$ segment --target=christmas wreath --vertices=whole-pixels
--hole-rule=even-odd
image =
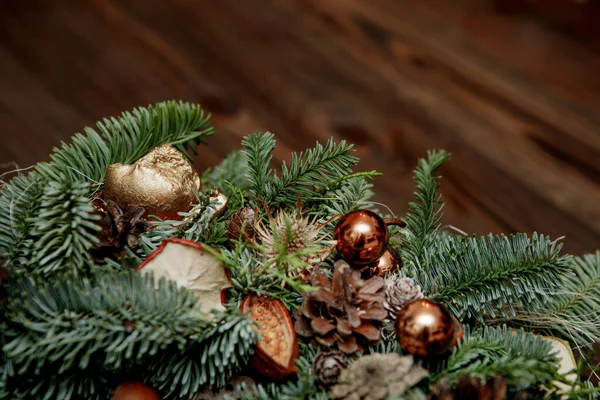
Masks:
[[[442,202],[437,171],[451,156],[443,151],[431,151],[415,166],[416,198],[402,219],[371,201],[373,172],[352,172],[357,162],[351,143],[330,141],[293,156],[276,171],[270,165],[276,142],[271,132],[246,135],[240,146],[215,167],[199,175],[188,161],[213,130],[200,106],[181,102],[164,102],[97,122],[96,128],[86,128],[27,174],[19,174],[0,188],[1,316],[0,399],[198,399],[221,398],[258,399],[435,399],[591,398],[599,394],[588,352],[600,338],[600,251],[580,258],[561,253],[561,242],[536,233],[474,237],[442,226]]]

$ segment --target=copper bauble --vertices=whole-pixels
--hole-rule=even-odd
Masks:
[[[119,164],[113,164],[108,167],[106,173],[104,191],[104,200],[113,200],[122,208],[132,205],[141,206],[147,211],[147,215],[155,215],[163,219],[180,219],[178,212],[190,210],[191,206],[196,200],[193,190],[199,191],[201,187],[199,176],[185,156],[180,151],[169,145],[162,145],[155,148],[131,165]]]
[[[434,301],[425,299],[420,299],[407,304],[398,314],[395,327],[397,336],[403,349],[411,354],[425,357],[429,357],[439,355],[447,351],[450,347],[454,338],[456,326],[452,316],[442,305]]]
[[[138,382],[128,382],[120,385],[115,389],[111,397],[111,400],[160,400],[160,396],[150,387]]]
[[[450,347],[453,348],[457,346],[459,342],[462,342],[465,333],[462,325],[458,320],[456,317],[452,316],[452,319],[454,323],[455,327],[452,342]]]
[[[373,270],[374,273],[380,276],[384,276],[390,273],[396,272],[401,267],[400,258],[396,250],[390,247],[382,255],[377,261],[374,265]]]
[[[356,266],[362,266],[371,264],[378,260],[386,250],[388,243],[389,233],[386,225],[383,219],[373,212],[366,210],[358,210],[347,214],[341,218],[336,227],[334,233],[334,239],[337,240],[337,249],[344,260],[350,264]]]

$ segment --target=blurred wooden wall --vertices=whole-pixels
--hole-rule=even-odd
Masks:
[[[566,235],[566,249],[578,253],[600,248],[600,47],[570,34],[547,19],[529,12],[503,13],[491,1],[471,0],[122,0],[89,0],[31,1],[5,0],[0,11],[0,164],[13,161],[24,167],[47,158],[52,147],[99,119],[133,107],[168,99],[181,99],[202,103],[211,113],[218,133],[196,162],[199,169],[215,164],[230,150],[238,147],[242,136],[258,129],[274,131],[278,139],[277,160],[331,136],[355,143],[362,170],[378,169],[385,175],[375,181],[378,199],[402,215],[412,194],[411,169],[428,148],[446,148],[453,152],[453,162],[442,170],[447,223],[476,234],[491,232],[538,231],[557,237]]]

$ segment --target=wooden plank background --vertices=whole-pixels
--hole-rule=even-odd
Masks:
[[[14,161],[23,167],[47,158],[52,147],[99,119],[133,107],[173,98],[199,102],[212,112],[218,134],[195,162],[199,169],[216,164],[230,149],[238,148],[242,136],[257,130],[271,130],[278,139],[277,161],[288,158],[290,150],[301,150],[331,136],[355,143],[362,170],[377,169],[385,174],[376,180],[377,199],[403,215],[412,192],[411,169],[428,148],[446,148],[454,154],[453,162],[443,169],[443,192],[447,204],[445,221],[470,233],[537,231],[566,239],[566,249],[578,254],[600,248],[600,55],[597,48],[579,41],[529,14],[501,14],[488,2],[477,0],[146,0],[4,1],[0,13],[0,164]]]

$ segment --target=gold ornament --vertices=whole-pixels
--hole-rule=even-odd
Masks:
[[[199,191],[201,187],[200,178],[198,174],[184,155],[172,146],[168,145],[160,145],[131,165],[119,164],[113,164],[108,167],[106,173],[104,192],[105,200],[111,200],[115,202],[122,208],[132,205],[143,207],[149,215],[155,215],[163,219],[180,219],[178,212],[187,211],[191,208],[191,204],[196,200],[193,190]]]

